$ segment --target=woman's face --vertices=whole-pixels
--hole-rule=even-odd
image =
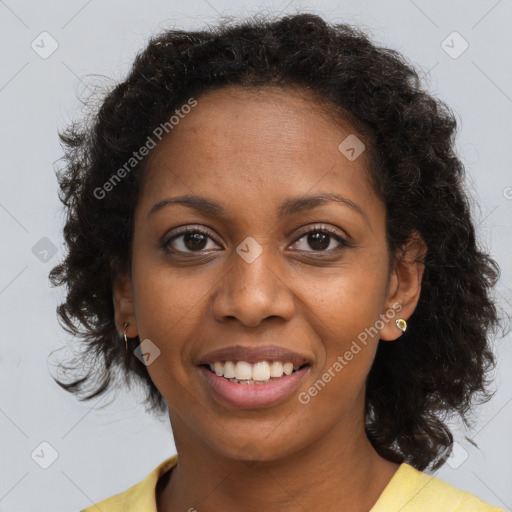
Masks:
[[[398,283],[395,272],[388,273],[384,206],[370,186],[366,153],[348,124],[343,129],[323,113],[314,99],[291,89],[263,88],[253,91],[232,87],[211,92],[197,99],[198,103],[150,153],[145,181],[136,210],[131,283],[124,282],[125,295],[133,298],[133,318],[127,333],[142,340],[150,376],[167,401],[178,448],[181,438],[193,436],[194,442],[229,457],[273,460],[296,452],[331,432],[358,436],[364,429],[365,381],[373,361],[379,338],[393,339],[399,336],[393,309]],[[221,367],[228,377],[233,370],[240,379],[264,379],[262,384],[235,383],[210,371],[208,363],[230,361],[234,364]],[[186,195],[217,204],[216,208],[196,208],[177,203],[160,203]],[[302,369],[288,376],[278,363],[292,362]],[[283,377],[266,380],[271,369]],[[225,349],[227,353],[210,356],[212,352]]]

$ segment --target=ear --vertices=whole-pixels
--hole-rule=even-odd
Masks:
[[[396,254],[392,272],[389,278],[384,315],[390,321],[386,321],[380,332],[380,338],[387,341],[395,340],[403,334],[396,324],[396,319],[401,318],[407,321],[414,311],[418,302],[421,290],[421,285],[424,269],[424,263],[427,247],[418,233],[414,232],[407,242]],[[395,312],[391,317],[390,312]]]
[[[127,337],[133,338],[138,335],[132,295],[131,279],[127,276],[117,274],[113,279],[112,285],[114,309],[115,313],[115,323],[121,334],[124,332],[124,324],[127,323],[128,325],[126,329]]]

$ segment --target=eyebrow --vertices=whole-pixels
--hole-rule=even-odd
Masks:
[[[335,193],[322,193],[315,195],[290,198],[281,203],[278,208],[278,220],[295,213],[312,209],[330,202],[335,202],[348,207],[363,217],[366,223],[369,224],[368,219],[365,213],[359,205],[351,200]],[[148,218],[157,212],[170,205],[177,204],[184,205],[201,213],[226,219],[228,216],[226,209],[219,203],[201,196],[191,195],[185,195],[176,197],[163,199],[155,204],[148,213]]]

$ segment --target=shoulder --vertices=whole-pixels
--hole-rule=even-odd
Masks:
[[[100,510],[103,512],[121,512],[132,511],[143,512],[157,512],[156,507],[156,499],[155,490],[159,479],[163,474],[176,465],[177,461],[177,455],[174,455],[161,463],[153,470],[141,481],[123,492],[110,497],[96,503],[85,509],[83,509],[79,512],[96,512]]]
[[[399,509],[403,512],[422,512],[426,510],[436,510],[436,512],[505,512],[504,509],[498,508],[484,502],[469,492],[458,489],[444,481],[420,471],[403,462],[382,493],[379,499],[370,512],[394,512]]]

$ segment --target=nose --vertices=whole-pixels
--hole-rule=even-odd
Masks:
[[[265,319],[276,317],[287,321],[293,316],[294,310],[293,292],[289,287],[283,271],[283,263],[269,246],[259,244],[262,250],[260,254],[253,260],[242,257],[238,252],[234,251],[229,262],[230,268],[219,283],[212,299],[212,311],[215,318],[219,321],[223,321],[236,319],[246,327],[256,327]]]

